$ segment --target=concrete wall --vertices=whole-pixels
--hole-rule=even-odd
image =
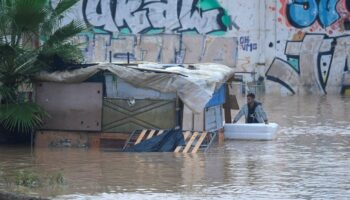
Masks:
[[[340,93],[344,79],[343,73],[349,69],[348,62],[350,35],[346,29],[350,28],[350,0],[344,0],[176,0],[166,1],[154,0],[81,0],[64,20],[66,23],[73,19],[80,19],[95,27],[94,33],[82,35],[78,40],[87,44],[83,49],[88,62],[109,60],[109,51],[113,52],[113,61],[123,58],[125,51],[131,52],[136,59],[167,63],[172,62],[202,62],[206,61],[223,63],[235,67],[236,71],[257,72],[255,76],[249,75],[244,75],[244,81],[248,82],[261,76],[266,80],[267,92],[280,92],[290,94],[296,94],[315,93],[319,94],[332,93]],[[236,37],[238,41],[238,62],[235,66],[235,53],[232,49],[236,46],[231,37]],[[118,37],[122,34],[127,34],[127,37]],[[153,35],[161,32],[164,35]]]

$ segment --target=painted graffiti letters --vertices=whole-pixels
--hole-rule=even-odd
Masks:
[[[162,2],[155,2],[151,0],[149,0],[150,3],[145,4],[144,8],[149,10],[148,15],[147,15],[152,24],[154,28],[164,28],[167,30],[172,30],[177,27],[180,27],[180,24],[178,20],[173,20],[178,18],[177,14],[178,8],[178,2],[173,0],[174,1]]]
[[[194,1],[183,0],[182,3],[182,9],[181,9],[179,18],[180,20],[181,26],[179,30],[182,31],[191,30],[195,30],[199,33],[209,33],[216,30],[226,30],[225,26],[224,26],[219,23],[218,22],[217,18],[219,17],[220,19],[220,11],[219,9],[215,9],[206,11],[202,11],[195,7],[195,6],[194,2],[198,2],[196,0]]]
[[[272,63],[269,69],[266,73],[268,79],[279,83],[289,90],[292,93],[296,93],[298,89],[302,93],[312,93],[315,91],[324,94],[330,91],[334,91],[339,92],[342,84],[342,78],[344,73],[347,68],[347,60],[350,59],[347,53],[350,49],[349,45],[350,36],[330,37],[323,34],[306,34],[302,41],[288,41],[286,45],[286,49],[285,53],[287,58],[287,62],[277,57]]]
[[[257,50],[257,43],[251,43],[250,41],[250,37],[248,36],[242,36],[241,38],[240,36],[239,42],[242,49],[242,50],[246,51],[250,51],[250,52],[254,50]]]
[[[91,25],[109,32],[117,32],[123,29],[127,29],[129,33],[144,33],[153,29],[162,29],[162,32],[172,32],[176,31],[180,32],[187,31],[195,31],[198,33],[204,34],[216,31],[226,31],[227,28],[222,21],[222,17],[224,16],[224,9],[220,7],[215,7],[205,10],[200,7],[197,0],[174,0],[170,1],[156,0],[84,0],[83,7],[83,12],[84,20]]]
[[[301,28],[309,26],[313,24],[317,18],[318,10],[317,5],[315,0],[296,0],[291,3],[287,5],[287,16],[291,24],[296,27]]]
[[[341,17],[336,9],[337,3],[338,5],[339,0],[292,0],[287,6],[287,17],[290,23],[295,27],[300,28],[304,28],[310,26],[317,20],[318,20],[321,26],[326,27],[330,26],[337,21]]]
[[[322,26],[327,27],[334,23],[335,22],[340,18],[340,16],[337,11],[336,8],[338,1],[339,0],[321,0],[319,4],[319,20]]]
[[[118,30],[113,20],[111,11],[110,7],[111,1],[109,0],[89,0],[84,2],[84,7],[85,13],[84,11],[84,16],[87,22],[92,25],[98,27],[104,27],[102,28],[108,31],[113,32]]]

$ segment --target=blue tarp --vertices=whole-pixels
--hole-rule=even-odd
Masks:
[[[206,108],[215,106],[224,104],[225,102],[225,96],[226,88],[224,83],[219,89],[215,91],[212,97],[208,103],[206,104]]]
[[[178,129],[177,130],[173,129],[169,130],[166,130],[161,134],[146,140],[145,140],[138,144],[132,147],[125,150],[125,151],[130,152],[173,152],[177,146],[181,145],[185,145],[185,141],[182,132],[182,130]]]

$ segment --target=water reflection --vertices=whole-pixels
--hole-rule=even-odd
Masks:
[[[163,199],[274,199],[350,199],[350,99],[330,96],[314,97],[281,97],[267,96],[261,98],[271,121],[278,122],[281,126],[278,137],[275,141],[264,142],[258,141],[226,141],[224,145],[215,147],[208,154],[193,154],[153,153],[122,153],[97,151],[82,149],[36,149],[32,154],[29,148],[0,147],[0,190],[9,190],[62,199]],[[16,171],[24,169],[34,171],[44,178],[59,172],[63,174],[66,184],[55,186],[44,186],[37,188],[24,189],[5,183],[14,178]],[[240,98],[240,102],[244,102],[244,98]]]

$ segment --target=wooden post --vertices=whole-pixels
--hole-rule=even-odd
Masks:
[[[219,145],[223,145],[225,140],[224,137],[224,128],[223,128],[219,130],[218,133],[218,143]]]
[[[225,83],[225,104],[223,105],[224,109],[225,121],[225,123],[230,123],[232,122],[231,111],[230,101],[229,94],[229,83]]]
[[[232,123],[231,110],[232,109],[237,109],[232,107],[235,107],[239,105],[234,106],[233,105],[235,101],[230,97],[230,92],[229,94],[230,89],[229,85],[234,81],[234,75],[232,75],[232,77],[228,79],[226,83],[225,84],[225,104],[223,105],[225,118],[225,123]]]

